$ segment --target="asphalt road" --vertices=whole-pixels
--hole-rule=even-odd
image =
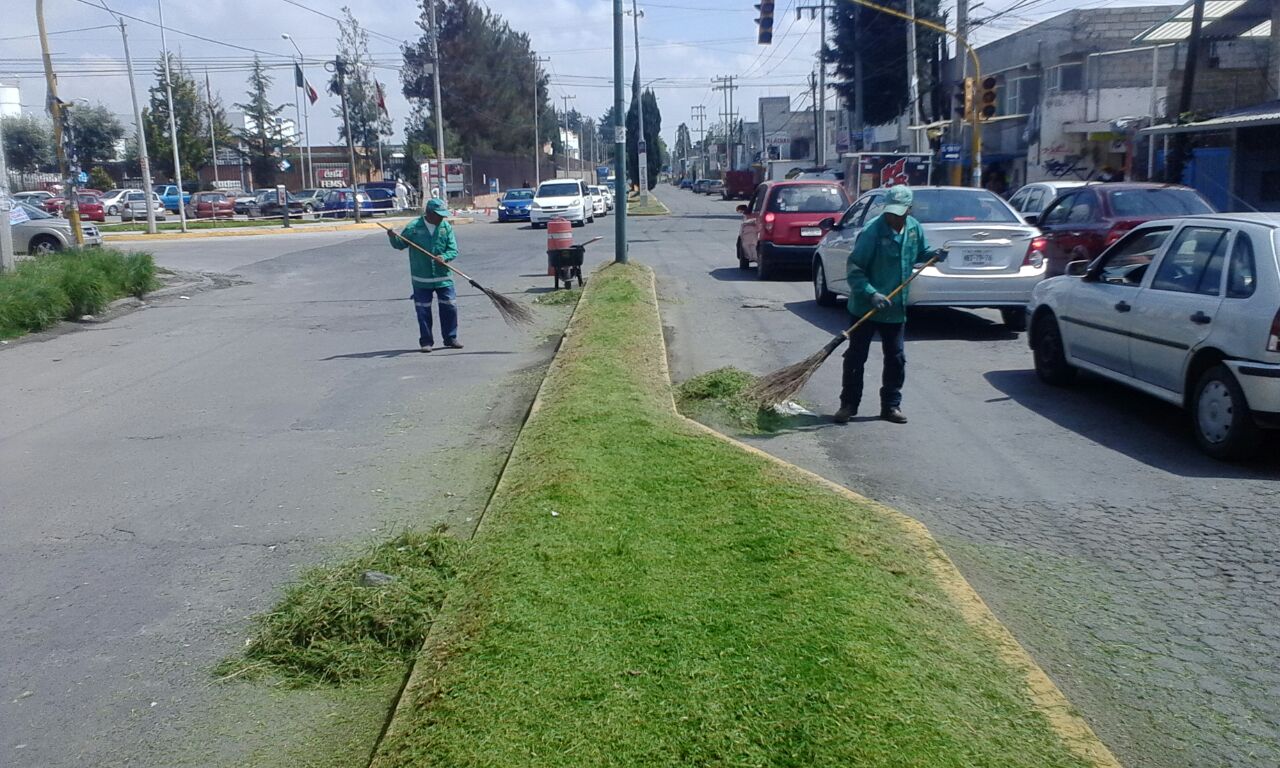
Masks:
[[[51,339],[0,347],[0,488],[3,523],[0,557],[0,765],[23,768],[93,765],[170,765],[158,753],[203,726],[213,665],[242,645],[247,616],[268,609],[297,570],[405,527],[443,522],[468,533],[550,356],[567,310],[540,307],[540,328],[512,332],[477,290],[459,287],[463,350],[419,354],[406,259],[378,232],[166,241],[151,248],[164,267],[238,275],[243,284],[169,299],[132,314]],[[545,272],[545,233],[479,222],[458,228],[463,264],[476,278],[525,301],[551,286]]]
[[[863,417],[842,428],[822,419],[801,420],[793,430],[753,441],[761,447],[916,516],[928,526],[993,609],[1052,676],[1128,767],[1280,766],[1280,451],[1273,442],[1268,459],[1241,467],[1218,463],[1199,454],[1177,409],[1088,376],[1072,390],[1050,389],[1037,381],[1023,336],[1006,332],[993,312],[936,310],[913,313],[908,325],[908,371],[904,408],[912,423],[900,427]],[[657,191],[674,216],[632,220],[632,257],[657,269],[674,375],[680,380],[727,364],[763,373],[801,359],[850,322],[843,310],[816,307],[806,274],[791,281],[761,283],[735,266],[736,205],[663,186]],[[840,365],[832,359],[801,396],[818,413],[829,414],[838,406]],[[863,412],[875,415],[880,354],[873,350]]]

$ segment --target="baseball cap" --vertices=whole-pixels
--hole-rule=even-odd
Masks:
[[[908,185],[896,185],[888,189],[886,195],[886,203],[885,212],[901,216],[906,215],[913,203],[913,191]]]
[[[438,198],[432,198],[427,203],[425,207],[425,211],[433,212],[443,217],[449,217],[451,214],[447,204],[442,200]]]

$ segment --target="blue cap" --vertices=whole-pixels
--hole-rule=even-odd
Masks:
[[[432,212],[444,217],[449,217],[451,213],[446,202],[438,198],[432,198],[427,203],[425,209],[428,212]]]
[[[885,212],[901,216],[905,216],[912,205],[914,197],[912,189],[906,185],[897,185],[887,189],[885,201],[886,205]]]

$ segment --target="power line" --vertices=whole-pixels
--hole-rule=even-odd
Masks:
[[[206,42],[261,55],[282,58],[291,58],[284,55],[246,47],[206,37],[165,25],[163,30]],[[160,29],[161,25],[146,19],[134,16],[118,11],[109,11],[115,15],[130,19]],[[75,1],[97,10],[106,10],[101,5],[85,0],[77,0]]]
[[[52,31],[47,33],[47,36],[70,34],[81,32],[108,29],[115,29],[115,25],[102,25],[68,30]],[[4,41],[25,39],[38,38],[39,34],[23,35],[0,37],[0,41]]]
[[[281,1],[298,8],[328,19],[340,24],[345,23],[344,19],[332,15],[306,5],[296,0],[283,0]],[[399,44],[407,44],[408,41],[378,32],[362,26],[362,28],[371,35],[392,42]]]

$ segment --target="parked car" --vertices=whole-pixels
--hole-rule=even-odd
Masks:
[[[709,195],[723,195],[724,187],[723,181],[719,179],[708,179],[703,189],[703,193]]]
[[[188,218],[205,219],[234,218],[234,203],[225,193],[213,191],[194,193],[188,207],[187,214]]]
[[[93,194],[78,194],[77,199],[77,205],[81,219],[85,220],[105,223],[106,219],[105,208],[102,202],[102,198]]]
[[[254,200],[247,205],[250,217],[279,218],[284,214],[283,208],[279,202],[278,194],[276,189],[263,189],[255,192]],[[290,193],[286,193],[286,203],[290,217],[301,216],[305,213],[304,205]]]
[[[758,279],[772,279],[780,270],[790,267],[810,268],[813,263],[815,250],[824,233],[820,223],[827,217],[844,213],[850,202],[847,192],[839,184],[819,181],[784,181],[761,183],[750,203],[737,208],[742,217],[736,249],[739,266],[745,270],[755,263]]]
[[[1095,182],[1054,180],[1028,183],[1019,188],[1009,199],[1010,205],[1031,223],[1059,196],[1063,193]]]
[[[355,208],[358,203],[362,213],[372,213],[372,201],[362,192],[357,192],[350,188],[328,189],[322,208],[321,217],[328,218],[346,218],[354,215]]]
[[[121,212],[124,199],[131,190],[129,189],[113,189],[103,194],[102,199],[106,214],[110,216],[119,216]]]
[[[691,190],[695,183],[693,179],[687,178],[682,178],[679,182],[679,188],[683,190]]]
[[[616,199],[613,187],[606,184],[601,186],[601,189],[605,192],[607,208],[609,212],[613,212],[616,207]]]
[[[508,189],[498,203],[497,217],[499,222],[519,221],[523,220],[527,222],[530,218],[530,206],[534,197],[534,190],[529,188]]]
[[[121,203],[120,214],[123,221],[145,220],[147,216],[147,202],[149,198],[155,221],[165,221],[167,211],[157,193],[147,193],[141,190],[130,190]]]
[[[1140,223],[1154,219],[1211,213],[1215,211],[1210,203],[1195,190],[1179,185],[1125,182],[1089,185],[1065,192],[1057,198],[1032,222],[1040,228],[1046,240],[1046,256],[1049,262],[1048,276],[1062,275],[1068,262],[1079,260],[1090,261]]]
[[[12,195],[12,199],[18,202],[27,203],[43,210],[43,205],[46,200],[55,196],[51,192],[40,190],[19,192]]]
[[[588,190],[591,195],[593,216],[602,217],[608,215],[608,202],[604,192],[599,186],[589,185]]]
[[[267,190],[253,190],[245,192],[243,191],[233,196],[233,205],[235,214],[248,216],[255,215],[258,194]]]
[[[180,195],[178,186],[171,184],[153,184],[153,190],[160,198],[166,210],[178,213],[181,208],[187,206],[190,201],[191,193],[183,191]]]
[[[313,213],[319,210],[323,207],[323,202],[328,190],[324,189],[313,189],[301,189],[295,196],[302,204],[305,213]]]
[[[1280,429],[1280,268],[1276,252],[1280,244],[1280,213],[1205,215],[1153,221],[1136,226],[1091,263],[1073,261],[1067,276],[1046,280],[1033,293],[1029,339],[1038,376],[1048,384],[1069,385],[1080,368],[1125,384],[1187,410],[1198,445],[1211,456],[1224,459],[1247,457],[1258,450],[1264,430]]]
[[[1006,327],[1019,332],[1026,326],[1026,307],[1033,289],[1045,276],[1044,242],[1036,228],[1025,223],[1004,199],[987,190],[956,187],[916,187],[911,216],[921,223],[929,248],[945,248],[950,252],[946,260],[925,269],[912,285],[908,306],[937,306],[998,309]],[[833,306],[839,295],[848,295],[847,258],[864,227],[883,212],[886,189],[880,188],[863,195],[840,219],[822,222],[828,230],[815,254],[812,271],[815,299],[820,305]]]
[[[552,218],[563,218],[572,222],[574,226],[582,226],[594,220],[593,203],[585,182],[575,179],[554,179],[540,183],[530,207],[530,221],[533,228],[544,227]]]
[[[382,187],[372,187],[364,190],[363,193],[369,198],[371,205],[371,209],[378,212],[388,213],[396,210],[395,190]]]
[[[15,204],[27,215],[27,220],[11,226],[15,252],[36,255],[58,251],[74,246],[75,242],[69,221],[51,214],[29,203],[21,202]],[[100,246],[103,241],[100,231],[94,225],[86,224],[81,227],[85,245],[90,246]]]

